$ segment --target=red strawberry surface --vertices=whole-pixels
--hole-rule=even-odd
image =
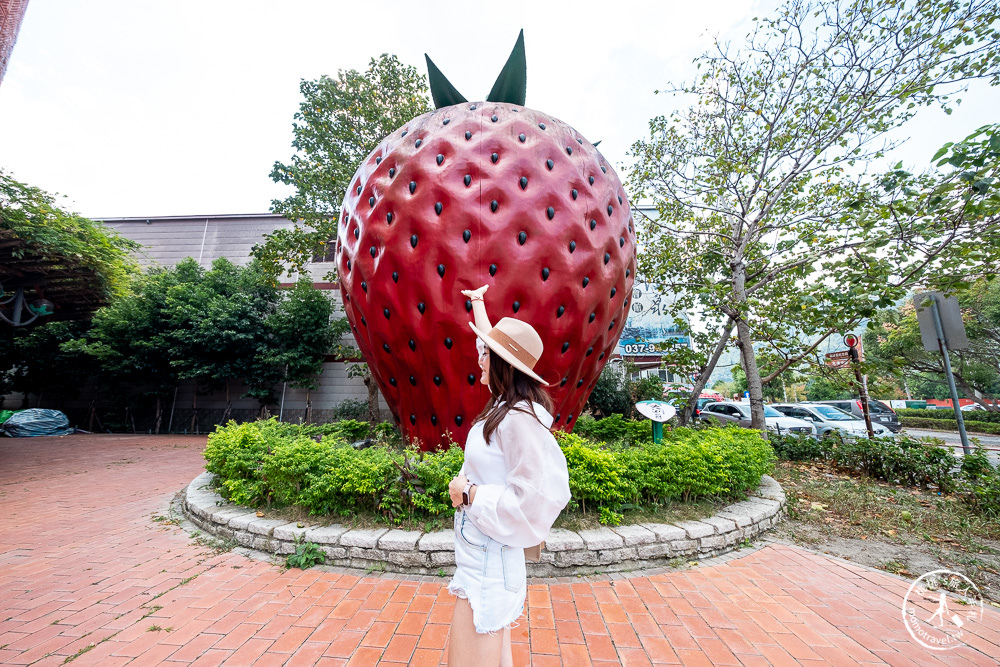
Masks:
[[[470,302],[459,292],[488,284],[486,303],[491,322],[510,315],[534,325],[546,348],[535,369],[551,385],[556,429],[571,430],[625,326],[636,264],[636,243],[630,207],[619,178],[597,149],[568,125],[543,113],[508,103],[480,102],[448,106],[415,118],[386,138],[361,164],[347,191],[338,227],[337,258],[344,307],[357,343],[404,434],[427,450],[453,440],[461,444],[488,399],[487,389],[480,384]]]

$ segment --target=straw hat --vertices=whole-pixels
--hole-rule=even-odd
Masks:
[[[527,323],[514,318],[505,317],[485,333],[470,321],[469,326],[487,346],[515,368],[544,385],[550,385],[532,370],[543,352],[543,342],[533,327]]]

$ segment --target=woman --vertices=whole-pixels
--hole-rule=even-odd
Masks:
[[[512,666],[510,626],[522,613],[526,594],[525,548],[536,546],[546,537],[554,521],[570,499],[565,458],[551,433],[551,402],[543,387],[548,385],[533,369],[544,348],[540,337],[528,323],[507,317],[491,327],[483,299],[487,286],[462,293],[472,300],[476,322],[469,324],[477,336],[482,383],[488,386],[492,397],[475,422],[466,442],[464,466],[448,487],[455,508],[456,571],[448,590],[457,596],[450,637],[449,666]]]

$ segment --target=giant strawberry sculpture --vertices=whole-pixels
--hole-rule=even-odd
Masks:
[[[385,138],[360,165],[347,190],[338,227],[337,258],[344,307],[354,336],[396,420],[409,438],[428,450],[453,439],[461,444],[488,397],[479,377],[474,336],[469,327],[471,305],[460,292],[488,284],[487,307],[493,322],[510,315],[532,323],[544,341],[545,351],[535,370],[551,384],[556,429],[571,430],[625,326],[635,269],[636,243],[629,203],[619,179],[595,146],[562,121],[524,107],[525,69],[523,32],[486,102],[467,102],[427,59],[436,111],[415,118]]]

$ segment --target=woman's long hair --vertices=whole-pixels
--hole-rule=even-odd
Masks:
[[[551,398],[540,383],[517,369],[492,350],[490,350],[489,386],[491,393],[490,401],[475,421],[484,421],[484,438],[488,446],[492,436],[501,422],[512,409],[530,414],[537,419],[533,409],[519,404],[526,401],[539,404],[551,413],[552,407]],[[502,402],[498,409],[493,408]]]

